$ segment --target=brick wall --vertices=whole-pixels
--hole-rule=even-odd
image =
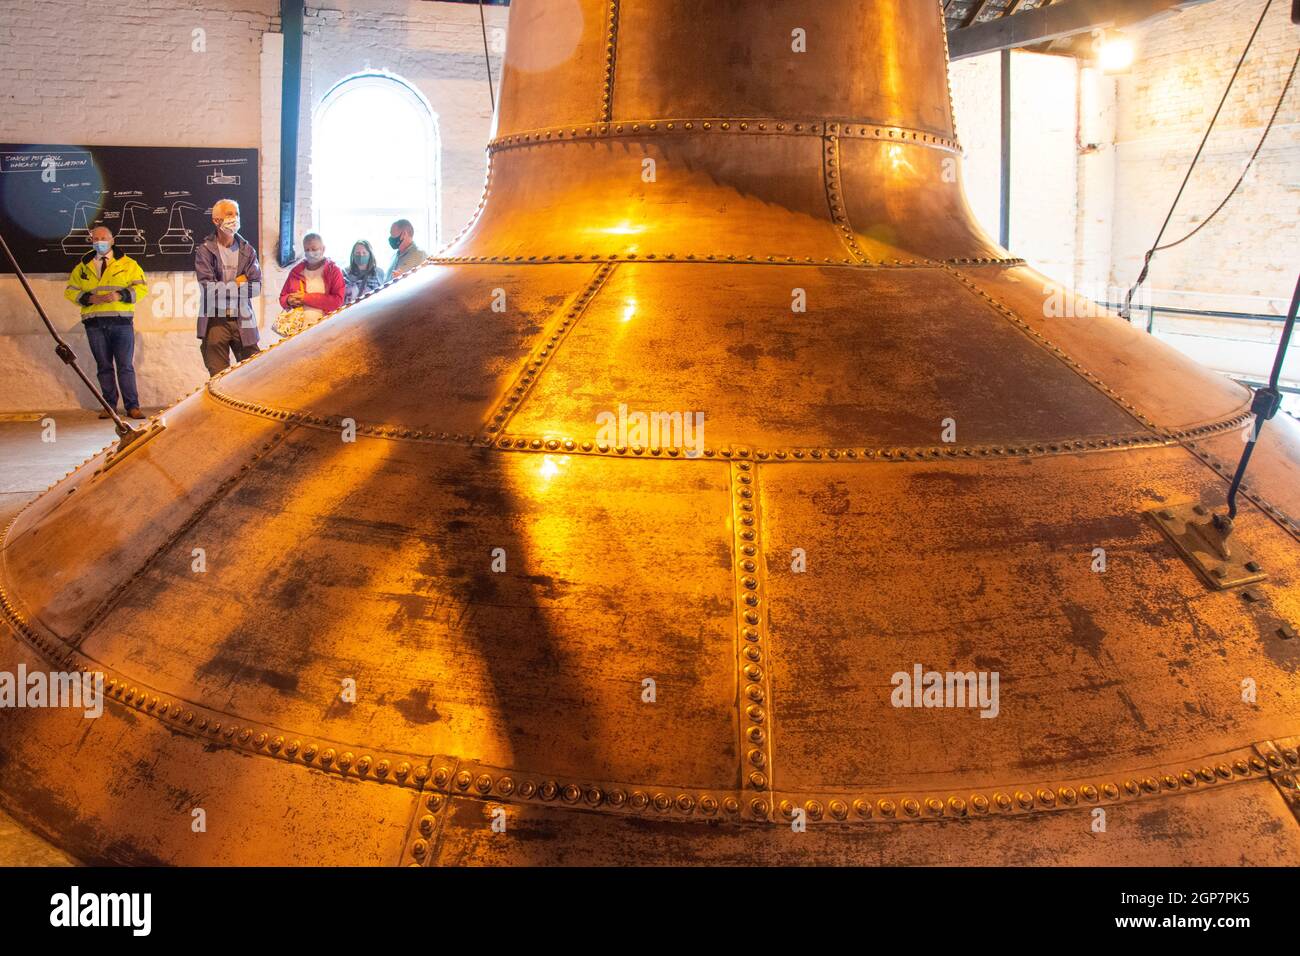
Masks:
[[[1262,7],[1258,0],[1216,0],[1160,22],[1136,34],[1138,58],[1131,73],[1119,78],[1113,269],[1118,281],[1128,281],[1140,268],[1142,254],[1155,237]],[[1294,284],[1300,232],[1300,88],[1292,88],[1253,173],[1221,214],[1194,239],[1155,258],[1150,280],[1159,300],[1175,298],[1186,307],[1267,312],[1283,312]],[[1300,43],[1300,29],[1289,22],[1289,4],[1274,2],[1164,239],[1177,239],[1196,226],[1227,195],[1257,143]]]
[[[1030,64],[1058,58],[1016,53],[1013,62],[1013,144],[1012,249],[1058,280],[1115,302],[1137,275],[1262,8],[1261,0],[1212,0],[1131,31],[1138,57],[1130,73],[1110,78],[1081,67],[1077,80],[1059,70],[1043,71]],[[1218,217],[1187,243],[1156,255],[1144,295],[1157,306],[1284,315],[1297,277],[1296,251],[1300,240],[1300,86],[1292,88],[1252,174]],[[1300,29],[1289,22],[1289,3],[1274,3],[1164,239],[1178,239],[1203,220],[1232,188],[1263,131],[1300,43]],[[966,184],[981,223],[997,234],[999,100],[997,54],[953,63],[952,77],[959,135],[967,152]],[[1233,375],[1261,378],[1271,364],[1280,326],[1268,323],[1165,318],[1157,334],[1204,363]],[[1284,376],[1300,382],[1300,348],[1293,347]],[[1077,118],[1077,136],[1064,136],[1065,117]],[[1072,262],[1064,240],[1072,239]]]
[[[272,317],[283,271],[274,266],[279,184],[279,93],[281,54],[277,0],[139,0],[111,11],[90,0],[4,0],[0,13],[0,141],[255,147],[261,150],[262,216],[259,244],[268,278],[262,320]],[[1088,289],[1124,285],[1136,274],[1260,8],[1259,0],[1213,0],[1135,32],[1140,54],[1132,72],[1117,81],[1061,58],[1018,53],[1014,56],[1012,247],[1056,279]],[[449,239],[472,212],[480,196],[490,118],[477,9],[472,5],[406,0],[307,3],[297,207],[297,236],[312,227],[312,117],[332,86],[362,71],[387,69],[418,89],[436,114],[441,141],[441,232]],[[1150,282],[1156,302],[1198,308],[1281,313],[1289,299],[1300,236],[1300,93],[1293,90],[1254,174],[1217,220],[1190,242],[1157,258]],[[1300,36],[1282,2],[1271,13],[1169,232],[1178,237],[1214,207],[1235,181],[1270,112]],[[50,344],[15,279],[0,276],[0,411],[34,411],[90,405],[52,355]],[[967,151],[966,187],[979,219],[994,237],[998,228],[998,63],[995,55],[953,64],[953,88],[959,134]],[[156,296],[139,308],[137,364],[146,405],[166,405],[204,380],[191,320],[166,309]],[[1275,326],[1183,322],[1166,333],[1194,355],[1247,374],[1265,362]],[[36,290],[90,367],[76,312],[60,296],[65,277],[37,277]],[[108,106],[86,110],[88,48],[129,51],[130,70],[109,53],[95,95]],[[504,30],[506,9],[487,7],[489,29]],[[205,53],[193,51],[195,29],[204,30]],[[176,283],[178,276],[150,275],[151,283]]]

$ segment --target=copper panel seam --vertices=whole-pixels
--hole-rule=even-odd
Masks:
[[[947,265],[970,265],[1014,267],[1026,265],[1026,260],[1016,257],[1003,258],[987,257],[919,258],[884,261],[856,261],[850,258],[822,258],[790,256],[782,254],[761,256],[751,254],[739,255],[722,252],[703,255],[692,253],[679,256],[676,252],[662,253],[638,253],[531,255],[430,256],[426,263],[457,265],[492,265],[501,264],[542,266],[587,261],[627,262],[645,265],[649,261],[657,264],[698,265],[738,264],[747,265],[814,266],[821,268],[857,268],[879,270],[908,269],[940,269]]]
[[[1266,741],[1256,744],[1255,748],[1258,753],[1268,764],[1270,778],[1278,790],[1285,804],[1291,811],[1298,825],[1300,825],[1300,759],[1297,759],[1297,744],[1300,744],[1300,737]]]
[[[735,539],[734,546],[738,675],[737,683],[740,774],[741,793],[749,799],[744,809],[746,820],[770,820],[771,806],[764,794],[769,790],[773,778],[772,755],[773,705],[768,674],[770,667],[764,655],[769,654],[764,559],[760,536],[763,521],[758,509],[757,469],[751,461],[733,461],[729,470],[732,496],[732,522]]]
[[[270,727],[221,722],[208,716],[229,716],[176,699],[153,697],[145,686],[112,678],[106,686],[110,714],[122,707],[164,721],[172,730],[206,745],[216,743],[246,754],[302,764],[319,771],[374,784],[408,787],[426,794],[421,806],[438,810],[445,801],[427,802],[433,794],[455,794],[512,803],[557,802],[597,811],[666,814],[675,819],[714,819],[720,807],[724,818],[736,819],[740,809],[736,797],[723,791],[681,792],[672,787],[566,781],[524,771],[507,771],[461,762],[456,758],[390,754],[362,746],[320,739],[307,742]],[[863,788],[856,792],[772,792],[776,812],[751,781],[738,795],[752,797],[743,818],[746,822],[781,822],[799,805],[812,822],[902,822],[950,816],[957,817],[1073,809],[1205,789],[1210,786],[1293,773],[1300,763],[1296,748],[1265,741],[1248,747],[1146,771],[1060,784],[1031,783],[1012,786],[969,788],[976,792],[912,791],[889,788]],[[54,647],[18,624],[7,605],[2,607],[16,633],[39,654],[52,662],[86,671],[92,659],[76,651],[57,657]],[[435,856],[429,836],[418,831],[419,814],[415,815],[403,862],[418,862],[417,841],[425,839],[428,860]],[[737,538],[748,542],[741,529]]]
[[[645,141],[649,132],[665,138],[670,134],[697,135],[730,133],[753,135],[820,136],[834,130],[837,135],[933,149],[960,154],[959,140],[923,129],[852,119],[841,121],[804,118],[768,117],[732,117],[720,116],[629,119],[611,122],[608,118],[599,123],[582,126],[573,125],[534,129],[497,138],[490,141],[487,148],[491,152],[520,147],[560,143],[578,140],[634,137],[639,141]]]
[[[1188,761],[1174,762],[1117,774],[1062,778],[1011,785],[978,786],[940,790],[927,788],[911,790],[888,786],[845,790],[769,791],[777,812],[769,817],[740,816],[736,799],[722,790],[688,791],[667,786],[640,786],[623,782],[580,782],[475,764],[462,765],[449,787],[438,787],[454,795],[477,800],[525,805],[549,804],[589,810],[688,819],[785,824],[798,806],[805,810],[806,819],[815,822],[888,823],[952,817],[1014,815],[1087,808],[1207,790],[1287,773],[1300,766],[1300,755],[1294,747],[1262,752],[1260,743]],[[442,768],[437,780],[448,772]]]
[[[428,790],[422,785],[419,797],[414,804],[405,843],[399,865],[421,867],[433,866],[436,862],[442,835],[442,828],[450,801],[444,794],[436,790]],[[458,762],[450,769],[454,772],[459,766]]]
[[[599,264],[583,289],[559,311],[539,338],[540,344],[525,361],[513,380],[513,386],[494,410],[489,410],[484,430],[489,433],[501,431],[520,408],[535,384],[572,329],[585,313],[587,308],[616,268],[616,263]]]
[[[848,447],[808,446],[769,448],[747,446],[705,447],[702,459],[750,457],[760,461],[819,461],[844,463],[1002,458],[1012,459],[1142,448],[1165,447],[1179,443],[1178,438],[1208,436],[1238,427],[1247,421],[1250,415],[1240,415],[1187,430],[1131,433],[1098,438],[973,445]],[[375,438],[455,445],[471,444],[507,451],[564,451],[576,454],[649,456],[663,460],[687,460],[678,448],[638,447],[625,448],[568,436],[512,434],[505,435],[435,432],[382,423],[356,422],[357,434]],[[291,409],[277,408],[233,398],[210,381],[207,392],[216,400],[238,411],[322,430],[336,431],[343,426],[340,417],[315,416]]]
[[[1263,756],[1258,744],[1195,760],[1172,763],[1142,770],[1011,786],[981,786],[962,789],[905,791],[889,788],[868,788],[858,796],[828,790],[774,795],[779,819],[792,820],[796,809],[802,809],[808,822],[918,821],[927,819],[1006,816],[1097,807],[1205,790],[1273,776],[1283,768],[1300,766],[1300,756],[1294,748]]]
[[[257,466],[259,462],[275,449],[297,428],[290,422],[282,431],[272,435],[246,463],[216,486],[208,497],[198,505],[187,519],[175,528],[172,532],[152,553],[87,616],[79,631],[67,642],[74,647],[80,647],[87,637],[137,580],[152,567],[155,562],[170,550],[179,538],[192,528],[248,474]]]
[[[1264,498],[1250,485],[1249,481],[1244,481],[1239,490],[1239,494],[1252,502],[1295,539],[1300,540],[1300,517],[1290,515],[1283,509]],[[1198,447],[1195,441],[1180,441],[1179,444],[1197,459],[1212,470],[1227,482],[1231,482],[1235,474],[1237,463],[1223,461]],[[1250,421],[1251,415],[1243,415],[1239,424],[1244,425]]]
[[[823,138],[823,161],[824,179],[830,216],[845,246],[858,262],[866,264],[870,261],[857,244],[856,234],[849,220],[842,179],[840,173],[840,153],[838,133],[838,124],[827,124],[827,133]]]
[[[252,721],[161,692],[113,668],[107,667],[88,655],[44,637],[16,610],[4,589],[0,587],[0,616],[21,641],[44,659],[63,669],[103,674],[106,712],[113,713],[117,707],[160,720],[173,732],[201,742],[205,746],[225,746],[242,753],[301,764],[328,773],[391,785],[421,789],[426,781],[435,776],[431,768],[437,758],[349,744]]]
[[[1009,321],[1033,342],[1056,358],[1142,425],[1156,432],[1162,432],[1162,428],[1149,419],[1132,404],[1121,396],[1045,336],[1019,317],[1016,313],[984,291],[957,269],[945,266],[946,270],[970,291]]]
[[[620,0],[609,0],[607,15],[605,63],[601,113],[603,121],[608,122],[612,119],[617,55],[619,8]]]

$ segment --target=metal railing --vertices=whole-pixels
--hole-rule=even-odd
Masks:
[[[1156,315],[1169,315],[1257,322],[1284,325],[1287,316],[1214,310],[1204,310],[1165,306],[1148,305],[1131,309],[1133,313],[1146,313],[1145,331],[1149,334],[1156,334]],[[1264,387],[1266,382],[1243,375],[1226,373],[1233,380],[1254,388]],[[1288,394],[1300,395],[1300,387],[1287,385],[1279,385],[1279,390]],[[1118,312],[1121,304],[1108,302],[1098,303],[1107,309]]]

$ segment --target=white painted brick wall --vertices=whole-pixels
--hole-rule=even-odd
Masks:
[[[279,75],[278,0],[138,0],[107,15],[99,0],[60,0],[56,21],[47,0],[3,0],[0,17],[0,141],[255,147],[261,150],[262,218],[259,246],[268,280],[263,319],[270,317],[283,272],[274,266],[279,196]],[[1017,53],[1012,248],[1061,281],[1088,286],[1129,282],[1156,231],[1260,8],[1257,0],[1215,0],[1161,21],[1138,34],[1139,58],[1133,72],[1117,81],[1085,76],[1079,88],[1084,138],[1102,147],[1080,158],[1075,148],[1073,64]],[[477,7],[417,0],[328,0],[307,6],[297,208],[299,236],[311,227],[311,116],[330,87],[362,69],[389,69],[420,90],[438,115],[442,146],[442,237],[450,238],[472,212],[480,196],[490,119]],[[1254,176],[1202,236],[1157,258],[1151,279],[1158,301],[1201,308],[1283,312],[1295,274],[1294,250],[1300,247],[1300,91],[1292,91]],[[1217,204],[1240,172],[1276,97],[1300,35],[1281,2],[1269,17],[1170,232],[1179,236]],[[16,280],[0,276],[0,411],[90,407],[62,368]],[[953,86],[959,134],[967,151],[966,185],[977,216],[993,236],[997,233],[999,124],[997,56],[954,63]],[[191,321],[144,303],[140,310],[138,367],[145,404],[167,404],[204,380]],[[64,277],[34,277],[36,291],[91,368],[76,311],[61,298]],[[95,96],[110,106],[86,107],[87,48],[130,49],[130,68],[105,68]],[[506,9],[486,8],[489,29],[504,29]],[[194,28],[206,30],[207,53],[190,52]],[[1266,350],[1268,333],[1250,329]],[[500,77],[500,57],[493,56],[493,77]]]
[[[1140,269],[1142,255],[1155,237],[1262,7],[1258,0],[1215,0],[1164,20],[1137,34],[1138,58],[1131,73],[1119,79],[1113,277],[1120,284],[1130,282]],[[1300,87],[1293,86],[1259,159],[1259,168],[1215,220],[1191,241],[1155,257],[1150,279],[1157,302],[1193,308],[1274,313],[1284,312],[1296,279],[1296,250],[1300,248]],[[1274,3],[1164,239],[1178,239],[1204,219],[1231,189],[1260,137],[1300,43],[1300,28],[1289,23],[1289,3]]]
[[[278,311],[276,300],[285,271],[274,264],[278,230],[281,42],[277,0],[138,0],[108,9],[98,0],[2,0],[0,8],[0,141],[120,145],[224,146],[259,148],[261,163],[261,227],[257,241],[267,282],[261,311],[264,327]],[[310,168],[311,118],[320,100],[337,81],[366,68],[386,69],[403,76],[426,96],[437,113],[442,141],[442,229],[445,239],[453,235],[478,204],[484,179],[484,153],[491,122],[477,9],[472,5],[406,0],[368,0],[362,5],[336,0],[307,6],[297,208],[298,236],[312,227]],[[15,278],[4,276],[0,286],[0,411],[36,411],[93,406],[53,354],[52,345]],[[145,406],[167,405],[205,380],[192,322],[155,295],[137,308],[137,373]],[[93,365],[76,309],[61,297],[66,276],[32,276],[38,295],[91,374]],[[490,6],[486,11],[489,29],[504,29],[507,10]],[[104,67],[88,107],[87,71],[95,62]],[[205,30],[206,53],[191,52],[194,29]],[[173,284],[176,276],[150,274],[150,284]],[[493,76],[500,77],[499,57],[493,56]],[[100,60],[87,49],[108,51]]]
[[[1073,59],[1015,51],[1012,58],[1012,174],[1010,236],[1011,252],[1024,257],[1050,277],[1067,284],[1074,284],[1077,218],[1076,198],[1078,171],[1075,164],[1077,67]],[[963,178],[968,198],[982,226],[994,240],[998,238],[1000,213],[1001,77],[1000,54],[994,53],[954,62],[951,76],[958,137],[966,154]]]
[[[1051,275],[1095,296],[1106,289],[1116,301],[1140,271],[1143,254],[1154,240],[1263,5],[1257,0],[1213,0],[1130,32],[1137,43],[1137,59],[1130,73],[1111,78],[1081,69],[1077,90],[1063,77],[1015,73],[1012,249]],[[1291,90],[1253,173],[1217,218],[1186,244],[1157,254],[1144,295],[1160,306],[1283,315],[1296,282],[1296,250],[1300,248],[1300,82]],[[1274,3],[1163,241],[1179,239],[1206,217],[1231,190],[1262,133],[1300,43],[1300,29],[1289,22],[1289,3]],[[997,54],[954,63],[952,77],[959,135],[967,152],[966,183],[972,204],[985,228],[997,232],[999,103]],[[1262,378],[1270,367],[1280,326],[1232,321],[1163,319],[1164,339],[1221,371]],[[1062,134],[1061,118],[1078,96],[1082,152]],[[1027,80],[1050,92],[1028,108],[1019,88]],[[1300,381],[1300,347],[1293,346],[1284,377]],[[1064,229],[1074,234],[1074,267],[1067,267],[1061,244]],[[1027,222],[1016,211],[1027,208],[1056,211]],[[1074,214],[1059,204],[1064,188],[1074,190]],[[1016,56],[1018,68],[1029,54]]]

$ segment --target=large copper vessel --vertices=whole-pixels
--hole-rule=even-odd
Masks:
[[[165,431],[89,461],[23,510],[3,531],[1,666],[104,672],[111,699],[97,721],[65,708],[0,712],[0,794],[8,810],[83,861],[270,864],[657,863],[678,862],[1271,863],[1297,860],[1300,609],[1300,429],[1283,415],[1265,429],[1230,543],[1242,577],[1215,582],[1174,544],[1200,512],[1220,508],[1248,416],[1249,392],[1065,293],[984,236],[962,197],[939,4],[920,0],[515,0],[484,204],[462,235],[414,273],[224,374],[167,412]],[[998,708],[896,706],[896,676],[916,670],[999,675]],[[705,417],[702,445],[638,433],[636,413]]]

